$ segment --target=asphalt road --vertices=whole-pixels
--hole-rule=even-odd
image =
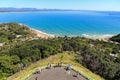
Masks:
[[[58,68],[47,69],[43,70],[40,74],[35,74],[32,76],[31,77],[29,80],[86,80],[83,76],[79,75],[77,77],[73,76],[76,75],[76,72],[72,70],[71,69],[70,74],[62,67],[56,67]]]

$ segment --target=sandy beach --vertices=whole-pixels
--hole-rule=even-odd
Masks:
[[[105,35],[89,35],[85,34],[82,36],[88,38],[92,39],[96,39],[104,41],[108,41],[110,37],[114,36],[112,35],[107,34]],[[31,29],[32,33],[36,34],[37,37],[46,38],[44,39],[53,38],[56,36],[54,35],[48,34],[39,30],[33,29]]]
[[[36,34],[37,37],[46,38],[44,39],[53,38],[56,36],[54,35],[48,34],[44,32],[34,29],[31,29],[32,33]]]

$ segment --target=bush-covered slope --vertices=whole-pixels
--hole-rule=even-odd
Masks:
[[[10,40],[14,39],[18,36],[16,35],[22,35],[20,36],[25,37],[28,33],[29,35],[30,30],[29,32],[29,28],[26,27],[26,26],[15,23],[3,23],[5,24],[0,24],[0,42],[6,42]]]
[[[71,51],[78,54],[80,56],[76,56],[76,61],[77,61],[81,64],[95,73],[99,74],[107,80],[119,80],[120,78],[120,45],[112,43],[89,39],[80,37],[56,37],[58,38],[45,39],[41,39],[28,41],[24,41],[20,42],[16,40],[16,42],[11,44],[11,48],[8,48],[10,49],[4,47],[0,47],[1,48],[0,53],[0,79],[7,77],[19,71],[24,67],[28,66],[32,63],[50,56],[55,54],[60,53],[67,51],[67,52],[71,52]],[[13,22],[13,26],[14,28],[14,24]],[[17,27],[16,28],[17,30]],[[13,44],[15,45],[12,45]]]
[[[112,41],[120,43],[120,34],[119,34],[115,36],[114,36],[111,38],[109,39]]]
[[[103,78],[98,75],[95,74],[86,68],[84,67],[75,60],[75,57],[78,56],[78,55],[73,52],[63,52],[65,53],[60,53],[53,56],[51,56],[43,60],[38,61],[32,64],[25,69],[21,71],[10,77],[9,78],[8,80],[16,80],[29,79],[33,75],[35,74],[33,74],[35,70],[36,72],[36,69],[44,68],[50,63],[52,63],[52,67],[53,66],[59,62],[62,62],[62,66],[67,66],[67,64],[69,64],[73,67],[71,68],[78,72],[82,74],[81,75],[88,79],[89,80],[105,80]]]

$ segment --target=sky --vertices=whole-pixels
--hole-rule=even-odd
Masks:
[[[83,10],[95,10],[110,11],[120,11],[120,0],[0,0],[0,7],[9,7],[24,8],[35,8],[44,9],[42,8],[51,9],[68,9]]]

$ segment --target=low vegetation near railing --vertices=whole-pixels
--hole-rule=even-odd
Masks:
[[[105,80],[103,78],[98,75],[97,75],[93,73],[89,70],[86,68],[82,66],[77,62],[74,60],[74,56],[77,54],[71,53],[72,54],[65,53],[62,53],[58,54],[54,56],[52,56],[43,60],[37,62],[33,64],[26,69],[14,75],[14,76],[18,76],[16,77],[10,77],[12,78],[8,80],[26,80],[30,78],[33,74],[36,69],[39,69],[46,68],[47,64],[52,63],[50,64],[54,64],[51,66],[55,66],[53,65],[59,62],[61,62],[64,64],[61,66],[67,66],[65,65],[70,64],[74,70],[78,72],[87,79],[92,80]]]

